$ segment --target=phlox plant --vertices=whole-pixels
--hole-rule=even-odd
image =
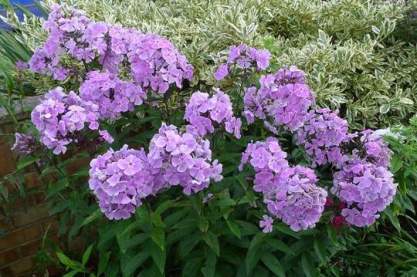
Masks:
[[[56,212],[62,216],[61,232],[68,232],[69,240],[80,235],[89,246],[81,262],[73,261],[59,250],[58,259],[73,272],[130,276],[139,272],[143,275],[229,276],[233,273],[240,276],[263,275],[319,274],[319,265],[324,264],[346,241],[342,235],[373,224],[394,198],[397,187],[389,170],[390,150],[378,133],[371,130],[350,133],[348,123],[334,111],[318,107],[304,73],[293,66],[268,73],[271,56],[268,51],[243,44],[231,46],[228,55],[213,74],[216,84],[192,83],[194,68],[170,41],[160,36],[92,20],[81,11],[55,5],[43,26],[49,34],[44,44],[36,50],[28,63],[28,70],[37,74],[49,76],[54,84],[31,113],[32,134],[16,134],[15,150],[23,155],[31,155],[43,160],[41,174],[52,178],[49,196]],[[66,163],[80,156],[89,162],[74,174],[70,174]]]

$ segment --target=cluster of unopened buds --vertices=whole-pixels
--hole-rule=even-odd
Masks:
[[[264,232],[272,232],[274,219],[280,219],[295,231],[312,228],[318,223],[325,208],[334,208],[332,197],[340,203],[332,220],[334,226],[349,224],[362,227],[372,224],[392,201],[397,189],[388,168],[391,153],[381,137],[369,130],[350,134],[347,122],[331,110],[316,108],[314,95],[306,81],[304,72],[293,66],[260,77],[259,82],[244,89],[242,114],[248,126],[259,120],[274,134],[284,131],[292,134],[299,147],[303,147],[311,162],[310,166],[290,165],[278,139],[272,135],[262,141],[249,143],[242,154],[241,171],[246,164],[254,168],[253,190],[261,194],[267,212],[259,223]],[[44,26],[50,35],[44,45],[36,50],[29,63],[29,71],[49,75],[55,80],[82,79],[79,90],[66,93],[59,87],[52,89],[32,112],[32,121],[39,133],[41,143],[57,154],[65,153],[69,144],[77,141],[77,137],[84,128],[97,131],[102,140],[112,143],[114,138],[106,131],[99,128],[102,120],[114,121],[146,102],[149,95],[158,96],[165,94],[172,88],[181,89],[185,81],[192,81],[193,68],[182,54],[166,39],[153,34],[144,34],[135,30],[93,21],[77,10],[68,11],[55,5]],[[235,115],[229,95],[218,89],[213,89],[213,93],[194,91],[185,107],[184,128],[163,124],[151,140],[148,149],[131,149],[126,145],[118,151],[111,149],[91,161],[89,186],[98,200],[101,211],[110,219],[128,219],[148,196],[157,194],[173,186],[180,186],[186,195],[197,193],[222,179],[222,165],[212,158],[209,137],[217,130],[223,129],[240,140],[242,123],[241,118]],[[230,48],[227,62],[217,68],[214,77],[219,81],[236,72],[255,73],[268,68],[271,54],[267,51],[241,44]],[[320,186],[315,170],[323,166],[329,166],[333,173],[333,186],[328,190]],[[32,150],[29,145],[33,138],[18,133],[14,149],[29,154]],[[84,65],[86,72],[78,73],[77,63]]]

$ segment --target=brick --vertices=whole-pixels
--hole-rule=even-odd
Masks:
[[[0,250],[19,247],[18,246],[21,244],[25,242],[39,238],[42,236],[42,230],[40,225],[38,224],[34,224],[36,225],[32,225],[25,228],[21,228],[8,233],[4,236],[0,238]]]
[[[35,172],[25,173],[25,187],[26,189],[30,189],[38,187],[41,185],[38,174]]]
[[[15,228],[15,227],[14,223],[10,217],[2,216],[0,216],[0,228],[1,232],[5,232],[10,231],[10,230]],[[0,236],[1,238],[1,234]]]
[[[40,250],[41,244],[41,239],[35,239],[35,240],[27,242],[27,243],[21,245],[20,248],[20,253],[22,257],[35,255]]]
[[[8,266],[9,267],[1,268],[0,269],[0,276],[3,277],[14,276],[11,274],[13,274],[10,267]]]
[[[34,266],[34,262],[33,257],[26,257],[24,258],[23,258],[14,262],[14,263],[9,265],[10,268],[13,275],[11,276],[21,276],[26,272],[32,270],[32,269]]]
[[[18,226],[23,226],[32,223],[49,216],[47,204],[46,206],[46,202],[45,204],[38,205],[33,207],[29,207],[28,211],[23,211],[15,213],[13,216],[15,225]]]
[[[14,171],[16,165],[14,156],[10,149],[10,145],[8,144],[3,141],[1,142],[0,143],[0,154],[1,152],[0,159],[0,177],[8,174]]]
[[[24,241],[35,240],[33,239],[41,238],[42,234],[42,230],[41,226],[37,224],[37,225],[30,226],[23,231],[23,235],[25,239]]]
[[[35,191],[37,192],[31,192],[23,198],[19,198],[14,201],[10,207],[10,209],[13,209],[14,213],[20,215],[29,213],[33,208],[42,204],[46,203],[45,197],[45,193],[40,191]]]
[[[0,250],[2,250],[10,248],[14,248],[20,243],[24,242],[24,238],[22,233],[17,231],[12,232],[8,233],[0,238]]]
[[[81,158],[70,162],[66,168],[66,169],[69,174],[73,174],[75,173],[82,168],[88,166],[91,160],[90,158]]]
[[[0,268],[19,259],[19,256],[18,249],[10,249],[12,250],[8,250],[0,252]]]
[[[44,192],[38,192],[33,195],[34,201],[36,204],[37,205],[42,204],[46,202],[46,196]]]
[[[58,233],[59,227],[59,223],[56,217],[51,217],[41,223],[43,230],[44,234],[46,232],[48,232],[48,234],[53,234]]]

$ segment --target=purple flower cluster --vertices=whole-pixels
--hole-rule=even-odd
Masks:
[[[159,130],[158,134],[155,134],[150,143],[148,158],[150,164],[155,173],[155,185],[154,189],[158,191],[163,188],[179,185],[183,188],[183,192],[188,195],[198,192],[208,187],[212,180],[218,183],[222,178],[222,165],[216,160],[212,161],[212,154],[210,148],[210,142],[207,140],[188,132],[179,133],[177,127],[163,124]]]
[[[341,215],[345,217],[347,223],[360,227],[372,225],[379,216],[378,213],[382,211],[391,203],[396,192],[396,187],[391,174],[388,169],[390,158],[390,151],[387,145],[381,136],[370,130],[365,130],[361,132],[348,135],[348,139],[341,143],[340,148],[343,154],[342,163],[338,170],[334,175],[332,191],[341,201],[346,202],[346,207],[342,210]]]
[[[379,217],[378,212],[382,211],[391,203],[396,192],[396,186],[393,181],[392,174],[384,167],[361,160],[357,159],[347,161],[343,166],[342,169],[334,174],[334,184],[331,191],[347,204],[347,207],[342,210],[342,214],[348,223],[360,227],[371,225]]]
[[[129,47],[128,59],[131,65],[131,73],[134,79],[137,83],[145,88],[150,88],[154,91],[163,94],[168,90],[171,84],[175,84],[177,88],[182,88],[182,84],[184,80],[191,80],[193,75],[193,68],[184,56],[178,52],[171,42],[166,39],[156,35],[151,34],[147,34],[134,39],[133,40]]]
[[[139,150],[129,149],[126,144],[121,150],[115,152],[111,149],[103,155],[100,155],[91,161],[89,173],[90,176],[89,183],[90,188],[97,197],[100,209],[108,218],[117,220],[129,218],[135,211],[136,207],[140,206],[143,199],[153,193],[153,177],[150,172],[146,154],[143,150]]]
[[[296,132],[297,143],[303,146],[315,165],[322,165],[329,163],[338,166],[340,166],[343,161],[343,154],[340,147],[341,143],[346,141],[348,138],[348,125],[347,121],[341,118],[335,113],[328,109],[319,109],[309,113],[305,122]]]
[[[253,167],[257,174],[257,176],[260,172],[259,177],[255,177],[255,179],[259,179],[260,182],[255,182],[254,190],[258,192],[262,192],[267,191],[271,184],[270,183],[271,179],[276,177],[278,177],[274,175],[281,173],[283,168],[289,167],[288,163],[286,159],[287,153],[282,150],[277,139],[273,137],[269,137],[264,141],[258,141],[254,143],[248,143],[246,150],[242,154],[241,165],[240,163],[239,169],[242,170],[244,165],[248,163]],[[266,175],[269,178],[265,178]]]
[[[67,55],[76,59],[76,60],[90,62],[95,58],[95,51],[83,35],[91,22],[82,11],[73,9],[69,11],[65,11],[58,5],[54,5],[49,15],[48,19],[43,26],[49,34],[48,38],[42,47],[36,50],[29,62],[30,69],[34,72],[52,75],[55,80],[64,80],[71,74],[62,61]]]
[[[13,151],[17,153],[18,154],[24,155],[28,155],[32,153],[35,149],[36,142],[34,137],[30,135],[25,134],[16,132],[15,135],[15,142],[11,149]]]
[[[200,92],[194,92],[191,97],[186,107],[184,119],[191,124],[186,127],[188,131],[197,135],[202,136],[214,132],[214,127],[213,123],[219,124],[224,124],[225,130],[229,133],[233,134],[238,140],[241,136],[240,132],[241,124],[241,119],[233,116],[233,111],[232,104],[228,95],[217,89],[215,94],[211,97],[208,93]]]
[[[270,214],[288,224],[292,230],[296,231],[303,230],[314,227],[319,220],[325,205],[327,193],[324,189],[316,186],[317,178],[313,170],[300,166],[290,167],[286,159],[286,153],[282,151],[276,138],[270,137],[264,142],[257,142],[248,144],[246,151],[242,154],[242,161],[240,167],[241,170],[244,164],[248,163],[255,169],[254,190],[262,193],[264,201]],[[259,223],[265,232],[270,232],[272,222],[267,216]]]
[[[90,102],[84,101],[72,91],[66,95],[61,87],[57,87],[46,94],[43,101],[32,110],[31,118],[33,123],[40,133],[40,141],[48,148],[53,150],[54,154],[66,153],[67,145],[76,139],[76,132],[83,130],[86,124],[90,130],[97,130],[99,126],[98,121],[98,106]]]
[[[387,168],[389,167],[391,153],[388,145],[384,141],[382,136],[378,134],[371,130],[365,130],[361,132],[355,133],[350,135],[350,140],[343,144],[342,146],[345,150],[346,154],[351,154],[354,158],[358,158],[374,164],[380,166]]]
[[[86,17],[82,11],[73,9],[67,10],[55,4],[44,26],[49,35],[43,46],[36,50],[29,63],[29,68],[34,72],[51,75],[54,79],[63,80],[73,74],[79,74],[76,67],[72,68],[77,62],[87,70],[86,79],[82,82],[79,90],[81,99],[72,91],[68,97],[57,93],[49,93],[45,100],[34,110],[33,119],[36,126],[41,133],[41,141],[57,154],[65,152],[67,144],[74,140],[73,133],[82,129],[85,123],[89,123],[89,129],[98,129],[98,119],[117,119],[124,112],[132,111],[136,105],[141,105],[146,98],[147,89],[157,93],[166,93],[172,84],[181,89],[184,80],[192,80],[193,69],[186,59],[167,39],[151,34],[143,34],[135,30],[93,21]],[[114,140],[106,131],[100,131],[101,138],[110,143]],[[46,112],[42,109],[54,110],[49,117],[40,117],[39,113]],[[226,128],[232,128],[239,123],[229,120]],[[53,91],[61,91],[59,87]],[[87,68],[97,68],[91,71]]]
[[[220,65],[216,71],[214,75],[216,80],[222,80],[228,75],[231,68],[234,64],[237,68],[244,69],[255,68],[258,70],[262,70],[266,69],[269,65],[271,54],[266,50],[262,50],[250,47],[244,44],[239,45],[230,47],[227,63]]]
[[[262,231],[265,233],[269,233],[273,231],[273,218],[269,216],[265,215],[264,214],[262,220],[260,220],[259,225],[260,228],[262,228]]]
[[[182,88],[185,82],[192,80],[193,68],[172,43],[163,37],[91,20],[78,10],[67,10],[55,4],[44,26],[49,35],[44,45],[36,50],[28,64],[33,72],[50,75],[57,80],[64,80],[75,75],[81,83],[78,95],[74,92],[65,93],[61,86],[49,91],[32,112],[32,121],[40,134],[40,142],[56,154],[65,153],[69,143],[77,141],[82,129],[97,130],[102,141],[113,143],[113,137],[105,130],[99,130],[99,120],[113,120],[143,104],[148,93],[165,94],[173,87]],[[347,122],[329,109],[312,109],[315,97],[305,81],[305,73],[293,66],[261,77],[258,86],[245,89],[243,114],[250,125],[257,118],[263,120],[266,128],[276,135],[281,127],[296,135],[297,143],[303,146],[316,167],[330,163],[335,171],[331,192],[345,203],[337,220],[358,226],[371,225],[392,201],[397,189],[389,170],[390,150],[380,136],[369,130],[349,135]],[[215,128],[220,127],[237,138],[241,137],[241,119],[234,116],[231,98],[216,88],[214,95],[198,91],[193,93],[186,106],[184,118],[188,124],[184,130],[179,130],[176,126],[163,124],[151,140],[148,151],[131,149],[126,145],[118,151],[110,150],[91,161],[89,185],[98,200],[100,208],[108,218],[117,220],[129,218],[146,197],[154,195],[173,186],[181,187],[184,194],[191,195],[222,179],[222,165],[213,159],[209,141],[203,137],[214,132]],[[253,190],[262,194],[268,214],[263,216],[260,225],[264,232],[271,232],[274,218],[279,219],[296,231],[312,228],[319,220],[325,207],[327,191],[317,186],[317,177],[312,169],[300,166],[290,166],[276,138],[270,137],[265,140],[248,144],[239,168],[249,163],[255,172]],[[241,44],[230,48],[227,62],[220,65],[215,74],[216,80],[222,80],[235,69],[253,73],[268,68],[270,52]],[[16,141],[12,149],[20,153],[30,154],[35,146],[33,137],[16,132]],[[25,70],[26,65],[18,63],[19,70]]]
[[[306,83],[305,74],[302,70],[299,69],[295,66],[291,66],[289,67],[285,67],[278,70],[275,77],[277,83],[281,85],[290,84],[304,84]]]
[[[280,184],[276,184],[274,191],[264,200],[270,214],[280,219],[285,223],[289,225],[292,230],[297,231],[304,230],[315,227],[315,225],[319,220],[324,210],[327,196],[327,192],[322,188],[317,186],[317,178],[313,170],[300,166],[284,169],[287,180]]]
[[[244,114],[249,124],[253,122],[255,118],[266,120],[271,117],[274,125],[284,126],[293,132],[304,124],[309,110],[314,101],[314,97],[309,87],[305,84],[303,73],[292,66],[290,69],[282,69],[274,74],[265,75],[260,78],[260,88],[250,87],[246,89],[244,97]]]
[[[163,124],[151,140],[148,154],[143,150],[128,149],[126,145],[119,151],[110,150],[94,159],[90,165],[90,187],[98,199],[99,205],[104,214],[110,219],[125,219],[130,217],[141,203],[143,199],[150,195],[154,195],[163,190],[175,186],[181,186],[186,195],[196,193],[208,187],[211,181],[219,182],[222,178],[222,166],[216,160],[212,161],[209,141],[187,132],[179,133],[175,126]]]
[[[304,73],[295,67],[282,69],[272,75],[265,75],[260,78],[260,88],[250,87],[246,89],[244,99],[244,115],[250,125],[257,118],[264,120],[265,127],[273,133],[278,134],[277,126],[283,126],[295,133],[298,144],[303,146],[313,162],[313,167],[331,163],[336,170],[332,192],[342,201],[347,203],[347,207],[342,210],[342,215],[348,223],[361,227],[372,224],[378,217],[378,213],[391,203],[395,194],[395,187],[391,174],[388,170],[390,155],[389,149],[381,137],[372,131],[366,130],[359,133],[349,134],[347,121],[341,118],[335,113],[328,109],[309,110],[314,101],[313,95],[306,84]],[[293,168],[285,167],[280,176],[285,173],[283,185],[277,186],[272,190],[279,191],[273,199],[265,197],[265,188],[276,184],[275,177],[271,172],[257,169],[256,162],[253,166],[256,172],[254,189],[263,193],[270,214],[281,219],[288,224],[295,230],[305,229],[313,226],[319,219],[324,207],[326,192],[320,188],[315,186],[316,178],[313,172],[309,169],[299,167]],[[258,155],[264,159],[268,159],[268,155],[262,150],[257,154],[251,150],[254,155]],[[298,198],[297,193],[312,196],[309,198]],[[267,225],[268,221],[263,220],[262,226],[268,230]],[[243,155],[243,162],[249,158],[246,151]],[[301,207],[314,207],[307,211]],[[286,202],[290,197],[294,202]],[[254,147],[248,145],[248,150]]]
[[[99,110],[100,118],[105,119],[109,118],[114,119],[119,117],[121,113],[133,110],[136,105],[141,105],[145,99],[146,95],[140,87],[126,81],[120,80],[118,77],[107,72],[92,71],[88,73],[87,78],[80,87],[80,96],[83,100],[92,102],[101,108]]]
[[[114,75],[130,76],[132,80],[130,87],[137,86],[136,90],[147,89],[164,94],[173,83],[180,89],[184,80],[191,80],[193,75],[193,68],[184,56],[180,54],[171,42],[164,38],[153,34],[143,34],[134,30],[117,26],[112,26],[102,22],[95,22],[86,17],[83,12],[73,9],[67,11],[58,5],[54,5],[48,19],[43,26],[50,33],[43,47],[36,50],[29,63],[32,71],[39,73],[52,75],[54,79],[63,80],[72,74],[77,74],[76,70],[72,70],[65,62],[68,57],[85,64],[95,61],[99,62],[105,70]]]

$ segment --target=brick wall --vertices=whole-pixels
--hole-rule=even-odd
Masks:
[[[18,192],[16,188],[13,184],[5,184],[9,192],[9,202],[5,203],[1,203],[8,214],[0,214],[0,276],[33,276],[34,268],[34,258],[40,248],[44,235],[48,230],[48,238],[56,231],[56,221],[50,216],[49,216],[44,193],[35,189],[42,185],[35,171],[28,170],[23,176],[25,191],[29,192],[23,197],[14,197]],[[15,157],[10,150],[10,143],[0,138],[0,178],[15,170]],[[2,126],[3,133],[7,133]],[[31,194],[30,191],[37,191]]]

